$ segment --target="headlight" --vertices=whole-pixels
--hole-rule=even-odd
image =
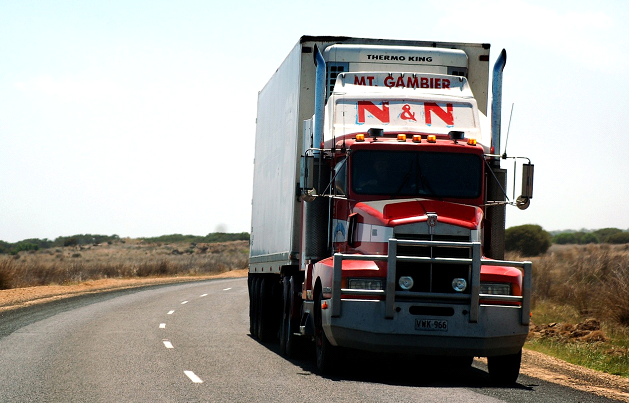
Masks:
[[[511,283],[484,283],[484,282],[480,284],[480,294],[503,295],[511,295]]]
[[[467,287],[467,281],[463,278],[454,278],[452,282],[452,286],[455,292],[464,292]]]
[[[368,278],[363,279],[348,279],[348,289],[372,290],[383,290],[383,280],[376,278],[370,279]]]
[[[413,278],[410,276],[401,276],[398,281],[400,288],[406,291],[407,291],[413,288],[414,282]]]

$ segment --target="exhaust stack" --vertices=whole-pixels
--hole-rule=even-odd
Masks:
[[[504,203],[506,196],[504,192],[507,183],[506,176],[506,170],[500,168],[501,111],[502,101],[502,80],[503,72],[506,62],[506,50],[503,49],[498,58],[494,66],[492,84],[491,131],[492,135],[490,153],[499,157],[492,157],[489,161],[491,172],[487,173],[486,184],[487,182],[487,200],[499,203],[486,208],[486,214],[487,222],[485,228],[485,244],[484,251],[486,256],[493,259],[504,259],[505,241],[504,243],[506,216],[506,206]]]
[[[490,153],[496,155],[500,155],[501,125],[502,95],[502,91],[503,71],[506,64],[506,50],[503,49],[495,63],[493,71],[492,87],[491,126],[491,130],[492,136]],[[492,165],[500,166],[500,160],[494,156]]]
[[[315,100],[314,125],[313,144],[314,148],[319,148],[323,138],[325,102],[326,80],[326,63],[321,53],[316,45],[314,47],[314,63],[316,67],[315,90]],[[314,155],[317,156],[319,152],[315,151]]]

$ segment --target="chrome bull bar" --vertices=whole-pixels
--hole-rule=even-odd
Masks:
[[[335,253],[333,259],[333,278],[331,308],[331,317],[341,317],[341,294],[363,296],[385,296],[385,318],[390,319],[394,318],[395,302],[396,296],[450,300],[456,300],[469,301],[470,306],[469,315],[469,323],[478,323],[479,307],[480,299],[495,302],[520,303],[522,325],[528,325],[530,321],[531,281],[532,265],[530,261],[521,262],[484,259],[481,255],[481,242],[451,242],[437,241],[403,240],[393,238],[388,241],[388,255],[364,255]],[[418,263],[457,264],[471,266],[471,287],[470,294],[437,293],[421,292],[395,291],[397,261]],[[386,261],[388,267],[385,290],[363,290],[342,288],[342,264],[343,260],[372,261]],[[521,270],[523,274],[522,287],[522,296],[480,294],[480,277],[481,265],[492,266],[504,266],[515,267]],[[397,245],[468,248],[472,251],[472,258],[449,258],[406,256],[397,256]]]

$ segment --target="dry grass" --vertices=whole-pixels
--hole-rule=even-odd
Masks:
[[[545,255],[528,259],[533,261],[533,324],[527,347],[565,360],[575,364],[617,375],[629,376],[629,245],[590,244],[586,245],[553,245]],[[583,326],[589,323],[599,323],[597,327],[584,331]],[[511,260],[521,260],[521,256],[512,254],[506,257]]]
[[[540,303],[550,303],[571,308],[583,318],[594,316],[602,320],[629,327],[629,245],[590,244],[588,245],[553,245],[546,254],[539,257],[530,258],[533,262],[533,309]],[[521,259],[522,257],[511,254],[508,259]]]
[[[119,242],[108,244],[60,248],[26,252],[22,252],[15,256],[0,256],[0,289],[19,288],[54,284],[61,285],[74,284],[86,281],[113,278],[135,278],[169,276],[190,276],[215,274],[247,267],[248,261],[248,241],[240,241],[206,244],[185,243],[169,244],[148,244],[138,240],[126,239]]]

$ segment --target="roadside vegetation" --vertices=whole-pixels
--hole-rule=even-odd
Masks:
[[[16,245],[25,245],[24,241],[10,245],[9,251],[0,255],[0,289],[18,288],[45,285],[65,285],[108,278],[132,278],[211,275],[238,269],[246,268],[248,264],[248,234],[227,234],[217,233],[202,237],[171,235],[157,238],[137,239],[97,236],[79,236],[69,237],[64,241],[54,240],[53,244],[15,250]],[[26,244],[37,245],[32,240]],[[68,244],[67,239],[73,239]]]
[[[546,233],[538,226],[522,226],[517,228],[518,239],[506,247],[511,250],[505,257],[509,260],[531,260],[533,264],[533,278],[532,323],[527,348],[558,357],[572,363],[616,375],[629,376],[629,233],[612,227],[594,231],[568,231],[552,234]],[[552,245],[547,241],[552,238]]]
[[[507,260],[531,260],[533,264],[533,278],[532,323],[527,348],[558,357],[569,362],[616,375],[629,376],[629,238],[629,232],[611,228],[594,231],[567,231],[551,234],[535,224],[508,228],[506,238]],[[32,239],[12,244],[0,241],[0,290],[51,284],[64,285],[108,278],[134,278],[205,275],[246,268],[248,264],[249,233],[232,234],[214,233],[203,237],[175,234],[152,238],[133,239],[89,234],[58,238],[53,241]]]

